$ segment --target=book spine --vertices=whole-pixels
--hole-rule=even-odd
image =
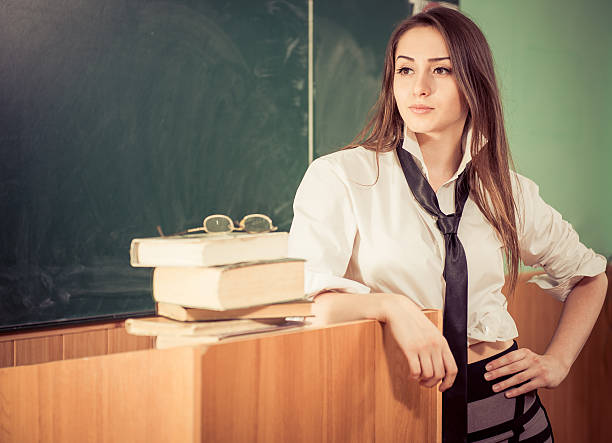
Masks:
[[[133,267],[140,267],[141,265],[138,258],[138,250],[139,242],[134,240],[133,239],[130,245],[130,265]]]

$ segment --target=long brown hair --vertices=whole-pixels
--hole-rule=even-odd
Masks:
[[[519,249],[516,222],[516,205],[513,195],[510,174],[511,159],[504,124],[503,114],[491,51],[483,34],[474,22],[456,10],[444,7],[434,7],[405,20],[396,27],[391,36],[386,49],[382,86],[378,100],[371,112],[372,117],[351,144],[342,149],[348,149],[360,146],[376,152],[377,180],[380,172],[379,153],[394,150],[403,136],[404,123],[399,113],[393,91],[393,82],[395,71],[395,54],[399,40],[406,31],[419,26],[433,27],[441,34],[446,43],[458,86],[468,106],[468,112],[464,132],[471,126],[472,138],[470,149],[472,156],[472,166],[469,170],[471,196],[485,217],[498,233],[503,243],[509,268],[509,294],[513,293],[517,281],[519,264]]]

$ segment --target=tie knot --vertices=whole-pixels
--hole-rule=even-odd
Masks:
[[[439,229],[443,235],[450,234],[456,234],[459,225],[460,217],[455,214],[448,215],[444,215],[440,216],[437,220],[437,225]]]

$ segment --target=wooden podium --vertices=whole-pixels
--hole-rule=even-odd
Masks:
[[[366,320],[319,328],[311,328],[238,338],[212,345],[156,350],[152,349],[0,369],[0,442],[197,442],[388,442],[405,441],[436,442],[441,440],[441,394],[435,389],[423,388],[409,378],[405,358],[394,340],[377,321]],[[436,324],[440,324],[439,311],[431,311],[428,315]]]

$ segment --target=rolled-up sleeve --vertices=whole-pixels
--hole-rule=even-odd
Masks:
[[[606,259],[581,243],[578,235],[570,223],[562,219],[561,214],[543,201],[539,194],[539,187],[533,182],[519,175],[520,189],[518,203],[519,227],[519,245],[521,258],[526,265],[543,268],[545,273],[534,277],[529,281],[535,283],[548,293],[561,301],[565,301],[566,297],[576,284],[585,276],[592,277],[605,271]]]
[[[347,188],[340,175],[329,161],[324,158],[319,158],[310,165],[296,193],[293,207],[294,215],[289,237],[289,256],[305,259],[305,294],[311,297],[325,291],[336,291],[360,293],[371,292],[367,286],[344,277],[352,252],[357,226]]]

